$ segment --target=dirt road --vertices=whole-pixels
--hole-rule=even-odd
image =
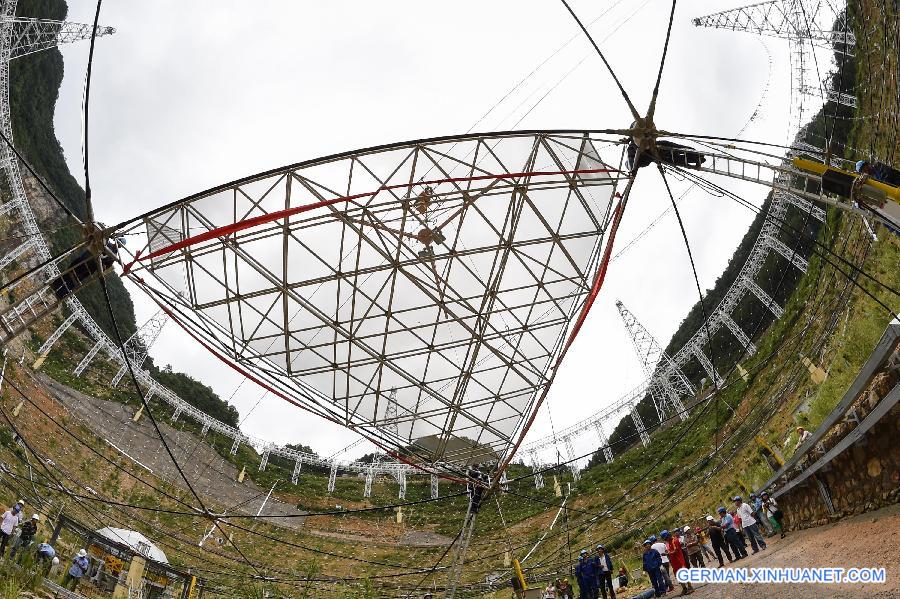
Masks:
[[[818,599],[851,597],[886,598],[900,597],[900,559],[898,559],[897,534],[900,530],[900,506],[896,505],[878,511],[865,514],[830,525],[791,533],[784,540],[772,538],[767,549],[740,562],[742,567],[885,567],[887,571],[886,584],[710,584],[697,589],[691,596],[697,599],[715,598],[776,597],[792,599]]]

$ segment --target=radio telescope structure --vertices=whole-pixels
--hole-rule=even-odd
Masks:
[[[594,139],[582,132],[471,135],[393,145],[293,165],[212,189],[143,216],[121,231],[144,239],[144,246],[127,269],[186,331],[278,395],[328,419],[361,431],[378,444],[423,463],[494,463],[505,456],[552,377],[552,369],[592,288],[604,234],[612,218],[615,189],[628,175],[599,155]]]
[[[507,132],[417,140],[344,153],[278,168],[195,194],[105,230],[132,239],[123,273],[152,296],[169,318],[226,363],[285,400],[356,431],[395,457],[433,471],[457,476],[464,465],[483,463],[506,465],[516,451],[602,284],[609,250],[639,167],[655,163],[664,179],[667,172],[696,181],[711,175],[756,182],[808,205],[814,201],[890,222],[897,219],[824,190],[821,177],[739,141],[661,131],[653,122],[665,52],[649,108],[641,115],[612,74],[635,122],[623,129]],[[15,337],[24,321],[16,305],[7,324],[6,338]],[[33,322],[35,304],[51,310],[45,295],[25,300]],[[126,363],[119,349],[101,338],[96,344]],[[235,447],[244,439],[232,430]],[[176,414],[184,409],[174,398]]]
[[[471,488],[496,484],[524,439],[602,285],[616,235],[636,178],[657,171],[670,195],[669,174],[721,192],[712,180],[753,182],[810,211],[822,204],[898,226],[898,197],[835,166],[815,165],[795,155],[810,148],[792,148],[778,156],[752,142],[671,132],[656,128],[654,114],[668,46],[668,34],[648,110],[639,113],[595,44],[633,117],[632,125],[618,129],[514,131],[424,139],[347,152],[277,168],[197,193],[100,231],[92,247],[122,234],[129,237],[127,256],[120,253],[122,273],[158,303],[161,313],[230,367],[282,399],[323,418],[353,430],[410,467],[447,477],[466,478],[468,466],[489,464],[491,478],[470,478]],[[67,254],[54,261],[43,248],[44,266],[35,291],[0,315],[4,343],[64,303],[54,283],[67,274]],[[453,556],[448,597],[454,596],[478,509],[472,499]],[[646,385],[616,405],[610,416],[632,415],[641,443],[650,440],[635,408],[647,391]],[[98,332],[92,355],[104,350],[125,366],[139,360]],[[767,246],[798,265],[797,253],[772,237]],[[134,380],[166,399],[170,393],[139,372]],[[690,348],[699,358],[709,339],[709,326]],[[86,323],[85,309],[71,296],[64,302]],[[606,431],[600,415],[590,426],[607,445]],[[244,439],[233,429],[232,455]],[[176,396],[174,421],[186,409]],[[337,467],[331,462],[329,490],[333,490]],[[679,395],[670,411],[684,415]],[[367,466],[369,494],[376,465]],[[16,169],[16,159],[7,155],[6,169]],[[712,314],[725,327],[731,323],[720,313]],[[197,415],[207,430],[219,426]],[[260,470],[273,451],[267,445]],[[753,292],[751,277],[741,283]],[[583,426],[564,437],[570,442]],[[681,354],[670,359],[680,369]],[[405,469],[397,481],[405,489]]]

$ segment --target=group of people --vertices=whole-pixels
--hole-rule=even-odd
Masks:
[[[613,586],[613,564],[612,559],[603,545],[598,544],[593,553],[584,548],[580,552],[574,573],[578,587],[577,599],[598,599],[602,594],[603,598],[615,599],[616,595]],[[576,599],[575,590],[567,579],[558,579],[549,582],[543,592],[543,599]],[[617,573],[620,588],[626,586],[628,582],[627,570],[622,566]]]
[[[7,546],[12,539],[10,556],[13,560],[20,550],[26,549],[32,545],[40,523],[40,514],[34,514],[30,520],[24,520],[24,501],[19,500],[13,507],[3,513],[0,523],[0,557],[4,557]],[[18,535],[14,534],[18,531]]]
[[[717,560],[720,567],[724,567],[723,552],[730,563],[747,557],[747,544],[748,540],[754,554],[767,548],[762,530],[770,537],[777,533],[784,537],[782,525],[783,515],[776,502],[766,491],[759,495],[751,492],[749,503],[745,503],[740,495],[733,498],[734,508],[730,511],[723,506],[717,509],[718,518],[706,515],[706,528],[686,526],[673,534],[667,530],[660,531],[660,540],[654,534],[643,542],[643,570],[648,573],[652,587],[652,596],[659,597],[674,590],[672,579],[681,568],[705,567],[704,557]],[[693,589],[690,583],[679,583],[682,595],[692,593]]]
[[[746,503],[741,496],[732,497],[733,508],[718,507],[716,519],[710,515],[705,516],[706,527],[688,525],[672,531],[662,530],[658,536],[652,535],[643,542],[643,569],[650,579],[653,588],[645,595],[659,597],[674,590],[673,578],[681,568],[706,567],[706,560],[717,560],[720,567],[724,567],[723,551],[729,563],[748,557],[747,547],[748,541],[754,554],[767,548],[765,537],[779,534],[784,537],[782,525],[783,515],[777,503],[766,491],[760,494],[751,493]],[[598,544],[593,552],[582,548],[574,571],[578,589],[577,599],[616,599],[612,578],[617,575],[620,588],[628,585],[628,573],[624,566],[615,573],[612,559],[604,546]],[[567,579],[557,579],[548,583],[543,594],[544,599],[576,599],[575,592]],[[682,595],[692,593],[694,588],[688,583],[679,583]]]
[[[580,591],[579,599],[597,599],[601,594],[604,599],[608,597],[612,599],[616,597],[612,581],[614,573],[612,559],[602,544],[598,544],[592,554],[586,549],[581,549],[575,569],[575,575]],[[620,585],[624,587],[622,577],[625,577],[624,583],[627,584],[627,572],[622,567],[619,572]]]
[[[4,558],[7,545],[11,543],[10,559],[15,560],[18,553],[20,559],[29,549],[34,548],[34,561],[42,567],[45,575],[49,572],[51,568],[59,564],[55,548],[47,542],[34,543],[39,527],[41,518],[39,514],[34,514],[30,520],[24,520],[23,512],[25,504],[24,500],[18,500],[14,506],[4,512],[0,518],[0,558]],[[63,581],[63,587],[74,591],[82,577],[89,573],[90,563],[85,549],[81,549],[73,559]]]
[[[558,578],[554,581],[550,581],[544,590],[543,595],[543,599],[574,599],[574,591],[568,579],[560,579]]]

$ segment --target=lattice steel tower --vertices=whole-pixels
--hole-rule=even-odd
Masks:
[[[130,337],[123,346],[125,357],[131,363],[133,368],[140,369],[147,357],[149,350],[158,337],[168,318],[167,314],[162,310],[155,314]],[[127,364],[123,364],[112,380],[111,384],[114,388],[121,380],[127,371]]]
[[[0,15],[0,26],[3,35],[9,39],[10,59],[16,58],[58,46],[62,44],[89,39],[93,29],[91,25],[71,22],[13,16],[6,9]],[[97,27],[97,37],[114,34],[116,30],[111,27]],[[5,9],[7,4],[12,4],[14,9],[15,3],[4,2]]]
[[[661,423],[668,416],[676,414],[683,420],[688,416],[681,399],[685,395],[690,396],[695,393],[694,387],[683,373],[663,350],[655,339],[624,305],[621,301],[617,301],[616,305],[631,339],[645,374],[649,379],[649,391]]]
[[[821,21],[824,6],[821,1],[785,0],[773,0],[727,10],[693,19],[694,25],[754,33],[758,35],[797,41],[810,40],[813,44],[830,47],[834,44],[856,45],[854,33],[831,30],[829,25],[823,28]]]
[[[396,397],[397,393],[396,388],[391,388],[388,394],[385,409],[384,428],[395,438],[399,436],[398,413],[398,406]]]
[[[853,32],[833,30],[833,24],[838,15],[834,14],[824,2],[809,0],[773,0],[727,10],[693,19],[694,26],[749,32],[761,36],[784,39],[789,41],[792,67],[792,91],[795,96],[791,109],[796,121],[804,122],[802,102],[798,98],[803,95],[818,96],[839,104],[852,107],[856,107],[856,97],[817,82],[811,82],[808,75],[814,64],[810,51],[812,46],[836,50],[852,55],[856,41]]]

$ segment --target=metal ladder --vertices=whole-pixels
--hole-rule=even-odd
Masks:
[[[450,572],[446,591],[445,595],[445,599],[453,599],[454,597],[461,577],[466,555],[473,533],[477,512],[472,511],[472,502],[470,501],[459,542],[455,547],[449,572]]]
[[[52,280],[59,280],[66,276],[71,277],[64,283],[68,289],[68,284],[74,282],[73,289],[62,299],[58,298],[48,284],[44,284],[36,291],[0,315],[0,345],[6,345],[40,319],[50,314],[66,300],[94,280],[106,275],[113,269],[108,269],[102,272],[97,272],[80,279],[75,268],[70,268]]]
[[[7,344],[37,321],[49,314],[59,306],[61,302],[49,287],[45,285],[4,313],[0,315],[0,344]]]

